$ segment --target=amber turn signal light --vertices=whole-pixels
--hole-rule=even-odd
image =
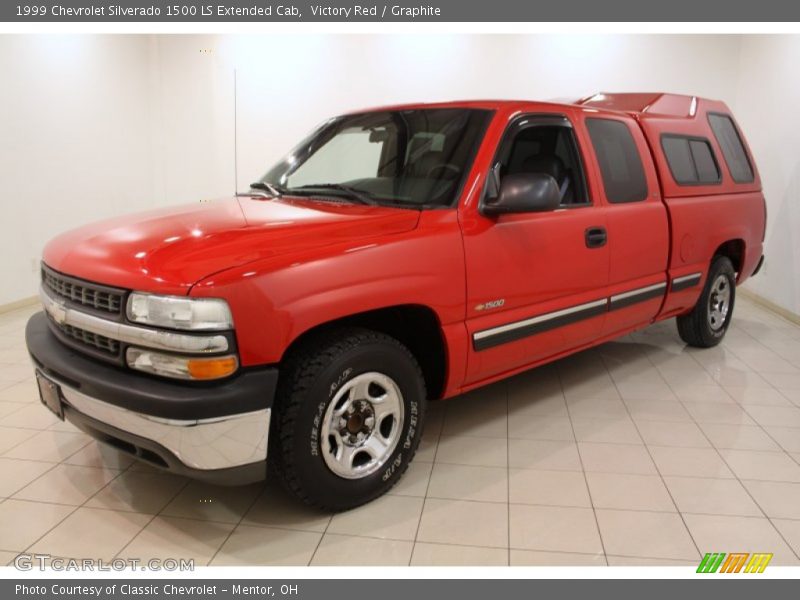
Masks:
[[[238,366],[238,362],[235,356],[225,356],[227,357],[212,358],[190,359],[187,362],[187,369],[192,379],[203,380],[217,379],[229,376],[235,372]]]
[[[238,358],[234,355],[207,357],[182,356],[129,347],[126,355],[128,367],[157,375],[179,379],[192,380],[210,380],[223,378],[234,374],[238,368]]]

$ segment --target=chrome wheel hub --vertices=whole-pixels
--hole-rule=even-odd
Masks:
[[[339,419],[338,428],[338,433],[345,445],[358,445],[364,442],[371,433],[374,428],[375,420],[374,411],[371,404],[364,400],[358,400],[351,403],[346,412]]]
[[[382,467],[394,451],[400,438],[404,416],[404,407],[402,395],[398,386],[390,377],[378,372],[369,372],[357,376],[342,385],[326,409],[321,430],[321,451],[326,464],[331,471],[342,478],[357,479],[368,476]]]
[[[725,275],[720,274],[713,282],[710,291],[708,309],[708,321],[709,325],[713,331],[719,331],[725,324],[728,313],[730,309],[730,302],[731,292],[729,280]]]

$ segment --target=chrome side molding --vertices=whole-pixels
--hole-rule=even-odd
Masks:
[[[651,299],[662,298],[666,292],[667,282],[665,281],[613,295],[609,297],[588,302],[552,312],[494,327],[474,333],[472,337],[473,347],[476,351],[484,350],[582,320]],[[698,282],[701,274],[697,274]]]

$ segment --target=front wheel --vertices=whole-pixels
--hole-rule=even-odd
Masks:
[[[271,437],[270,459],[287,488],[305,503],[326,509],[343,510],[357,506],[380,496],[393,486],[406,470],[416,451],[423,426],[426,393],[421,369],[411,352],[397,340],[379,332],[353,328],[334,331],[310,339],[291,355],[282,370],[275,410],[275,429]]]
[[[727,257],[718,256],[713,259],[703,291],[691,313],[677,317],[678,332],[682,340],[691,346],[706,348],[715,346],[721,342],[730,324],[733,312],[735,297],[735,271],[731,262]]]

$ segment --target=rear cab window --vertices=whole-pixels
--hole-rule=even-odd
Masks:
[[[731,117],[720,113],[708,113],[708,120],[714,135],[720,147],[726,164],[733,180],[737,183],[750,183],[754,181],[754,172],[740,135]]]
[[[614,119],[596,118],[586,118],[586,124],[602,175],[606,198],[612,203],[625,203],[643,201],[648,197],[647,180],[641,158],[634,139],[626,123]]]

